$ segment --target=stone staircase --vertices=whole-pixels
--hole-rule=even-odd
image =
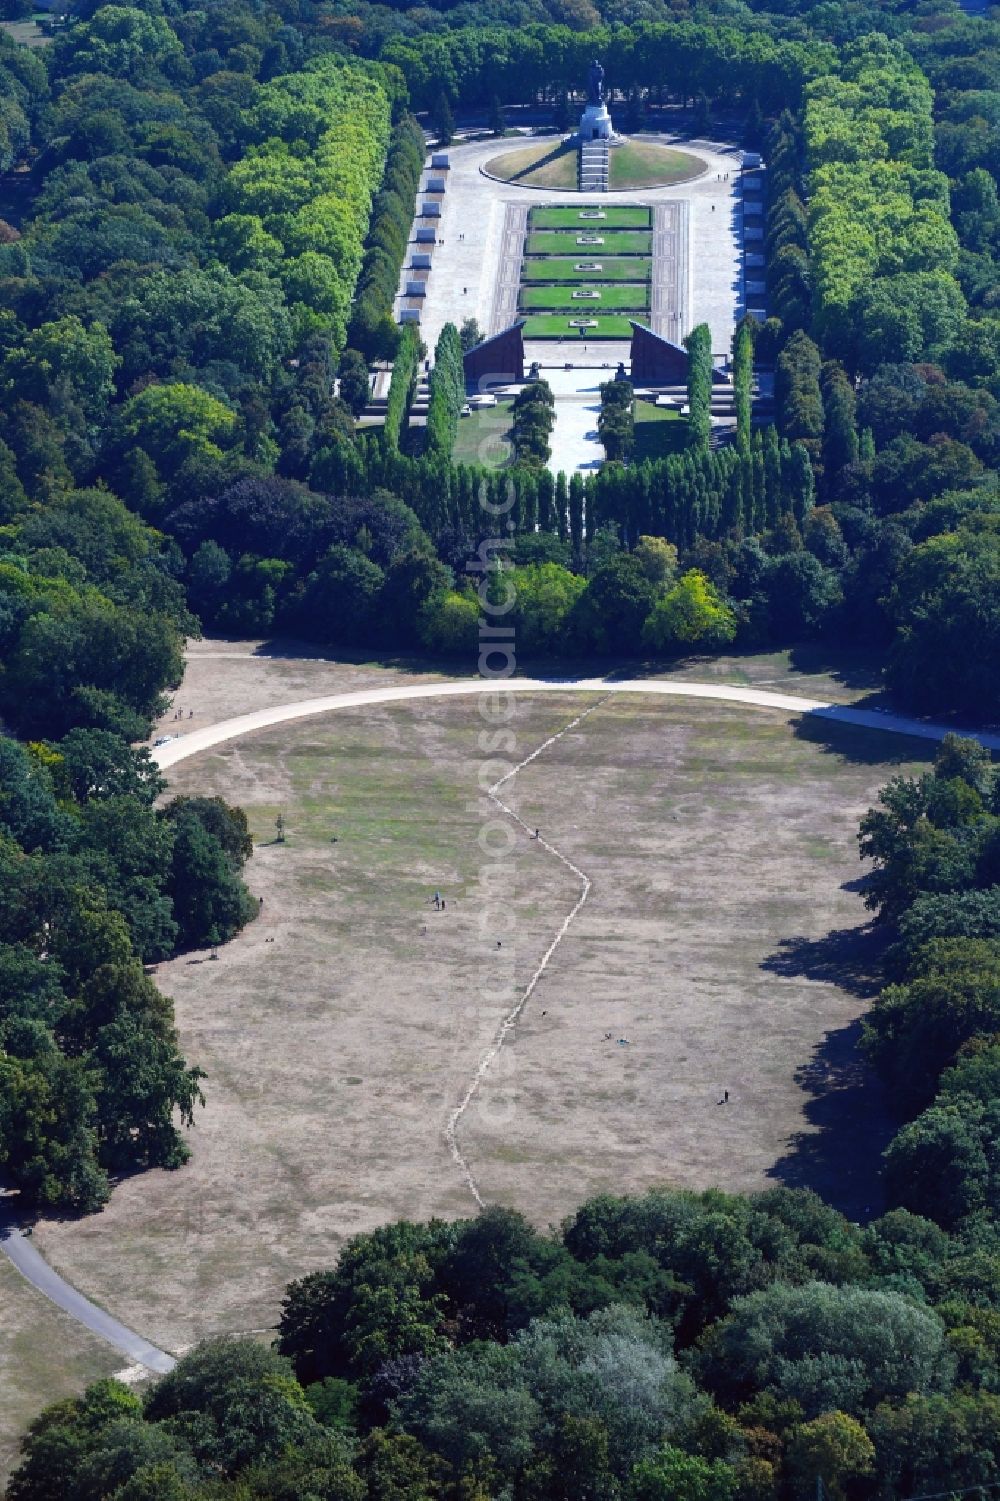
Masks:
[[[606,140],[594,139],[581,143],[579,150],[578,185],[581,192],[606,193],[609,188],[609,146]]]

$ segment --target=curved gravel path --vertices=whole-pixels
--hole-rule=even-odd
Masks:
[[[478,678],[358,690],[274,706],[220,722],[171,741],[153,750],[153,760],[164,770],[200,752],[253,731],[281,723],[353,707],[452,696],[472,695],[498,689],[531,693],[566,692],[633,693],[725,701],[757,708],[772,708],[813,718],[932,740],[940,740],[953,728],[877,709],[867,710],[782,692],[684,680],[628,678],[545,679],[515,678],[488,680]],[[1000,750],[1000,732],[962,730],[989,749]]]
[[[491,681],[476,679],[353,691],[274,706],[216,723],[153,749],[153,760],[164,770],[203,751],[264,727],[354,707],[453,696],[469,696],[502,686],[507,690],[536,693],[629,693],[730,702],[752,708],[777,709],[795,715],[929,740],[941,740],[949,731],[949,727],[880,710],[867,710],[775,691],[681,680],[592,678],[564,679],[511,678]],[[0,1249],[36,1289],[129,1358],[158,1374],[171,1370],[175,1358],[154,1346],[82,1295],[47,1263],[21,1230],[9,1225],[0,1230]],[[464,1171],[474,1197],[480,1202],[477,1186],[454,1142],[454,1131],[485,1070],[482,1062],[464,1099],[449,1121],[449,1143]],[[487,1068],[530,995],[532,983],[508,1018],[485,1064]],[[543,967],[585,898],[590,884],[583,872],[572,867],[583,883],[582,894],[543,960]],[[961,732],[977,740],[986,748],[1000,751],[1000,732],[970,730]],[[498,783],[490,792],[495,795],[503,783]],[[552,853],[562,861],[566,858],[553,849]]]

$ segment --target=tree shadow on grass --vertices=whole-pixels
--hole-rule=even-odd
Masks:
[[[859,998],[872,999],[881,987],[884,958],[889,942],[888,934],[874,923],[833,930],[817,940],[798,936],[781,940],[777,950],[762,961],[761,969],[785,978],[802,978],[834,985]]]
[[[810,675],[825,674],[852,690],[863,690],[879,697],[879,702],[888,702],[881,697],[884,691],[883,675],[884,653],[856,651],[841,647],[834,650],[823,642],[803,642],[790,651],[790,664],[794,670]]]
[[[420,676],[438,674],[452,678],[477,675],[475,661],[469,666],[466,661],[454,658],[439,658],[429,654],[407,654],[375,649],[356,649],[339,645],[325,645],[291,638],[271,638],[255,646],[247,659],[286,660],[308,659],[352,666],[377,667]],[[241,638],[232,638],[238,644]]]
[[[902,733],[880,730],[878,726],[853,725],[834,718],[836,709],[821,713],[808,713],[798,716],[791,721],[796,738],[812,743],[828,753],[853,764],[892,767],[918,763],[931,765],[938,750],[937,742]],[[869,708],[866,701],[843,708]]]
[[[861,1020],[855,1022],[827,1033],[794,1078],[808,1098],[804,1109],[809,1128],[790,1136],[785,1154],[766,1172],[768,1177],[786,1187],[811,1189],[850,1219],[865,1222],[885,1212],[884,1188],[881,1177],[881,1156],[898,1125],[889,1108],[884,1089],[860,1051]]]
[[[881,1155],[897,1127],[882,1085],[860,1050],[861,1023],[860,1019],[827,1032],[795,1074],[795,1082],[807,1097],[804,1110],[809,1127],[789,1138],[785,1152],[766,1175],[785,1186],[813,1190],[852,1220],[868,1220],[884,1212],[884,1194],[881,1179]],[[777,951],[764,960],[761,968],[783,977],[801,977],[835,985],[860,999],[872,999],[879,989],[888,935],[871,922],[865,926],[832,931],[820,939],[794,938],[783,940]]]
[[[431,654],[409,654],[377,650],[354,649],[338,645],[324,646],[318,643],[283,637],[269,639],[257,645],[247,655],[248,660],[287,660],[308,659],[352,666],[375,667],[421,677],[437,674],[451,680],[466,678],[480,680],[476,658],[460,657],[437,657]],[[569,682],[579,679],[587,681],[615,674],[626,677],[662,675],[663,662],[636,662],[618,657],[589,656],[584,658],[536,656],[518,656],[517,676],[544,677]],[[242,638],[212,638],[222,643],[232,640],[234,645],[243,644]]]
[[[500,179],[511,184],[517,184],[527,177],[545,167],[559,158],[571,154],[576,154],[576,148],[569,146],[560,139],[559,143],[552,150],[519,171],[512,173],[509,177]]]

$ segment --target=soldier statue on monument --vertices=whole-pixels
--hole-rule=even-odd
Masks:
[[[596,140],[612,140],[614,133],[605,98],[604,87],[605,72],[599,60],[594,59],[588,71],[587,90],[587,105],[581,118],[579,136],[582,142],[588,142]]]

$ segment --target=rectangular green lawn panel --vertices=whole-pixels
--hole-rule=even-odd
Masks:
[[[600,258],[601,254],[610,255],[650,255],[652,248],[652,233],[648,231],[606,230],[601,228],[594,231],[604,242],[599,245],[579,245],[575,234],[569,231],[531,232],[527,235],[526,250],[528,255],[575,255],[579,258]]]
[[[483,465],[490,468],[502,468],[511,457],[510,433],[512,422],[511,401],[501,401],[496,407],[476,408],[467,416],[461,418],[452,457],[454,462]]]
[[[649,305],[649,289],[647,284],[575,287],[571,286],[533,286],[521,289],[520,306],[525,310],[555,310],[568,309],[589,316],[602,312],[626,309],[645,312]],[[574,292],[583,290],[600,292],[599,298],[574,297]]]
[[[651,209],[639,206],[606,206],[594,204],[580,208],[559,206],[534,208],[529,213],[529,226],[533,230],[574,229],[599,233],[606,229],[649,229],[651,225]],[[588,213],[592,214],[596,212],[603,216],[599,219],[585,217]]]
[[[655,403],[640,399],[634,402],[635,435],[634,456],[636,461],[653,460],[683,451],[687,440],[688,419],[681,414],[678,407],[657,407]]]
[[[524,283],[550,282],[555,283],[593,284],[598,276],[602,283],[617,281],[640,282],[649,280],[651,269],[650,259],[641,257],[627,258],[605,257],[591,253],[568,257],[548,257],[535,260],[525,260],[522,264],[521,278]],[[597,262],[601,268],[599,272],[574,269],[579,262]]]
[[[527,339],[555,339],[574,340],[582,343],[589,339],[629,339],[633,330],[627,317],[600,316],[595,319],[595,326],[582,329],[573,326],[570,317],[554,314],[537,314],[526,318],[522,336]]]

